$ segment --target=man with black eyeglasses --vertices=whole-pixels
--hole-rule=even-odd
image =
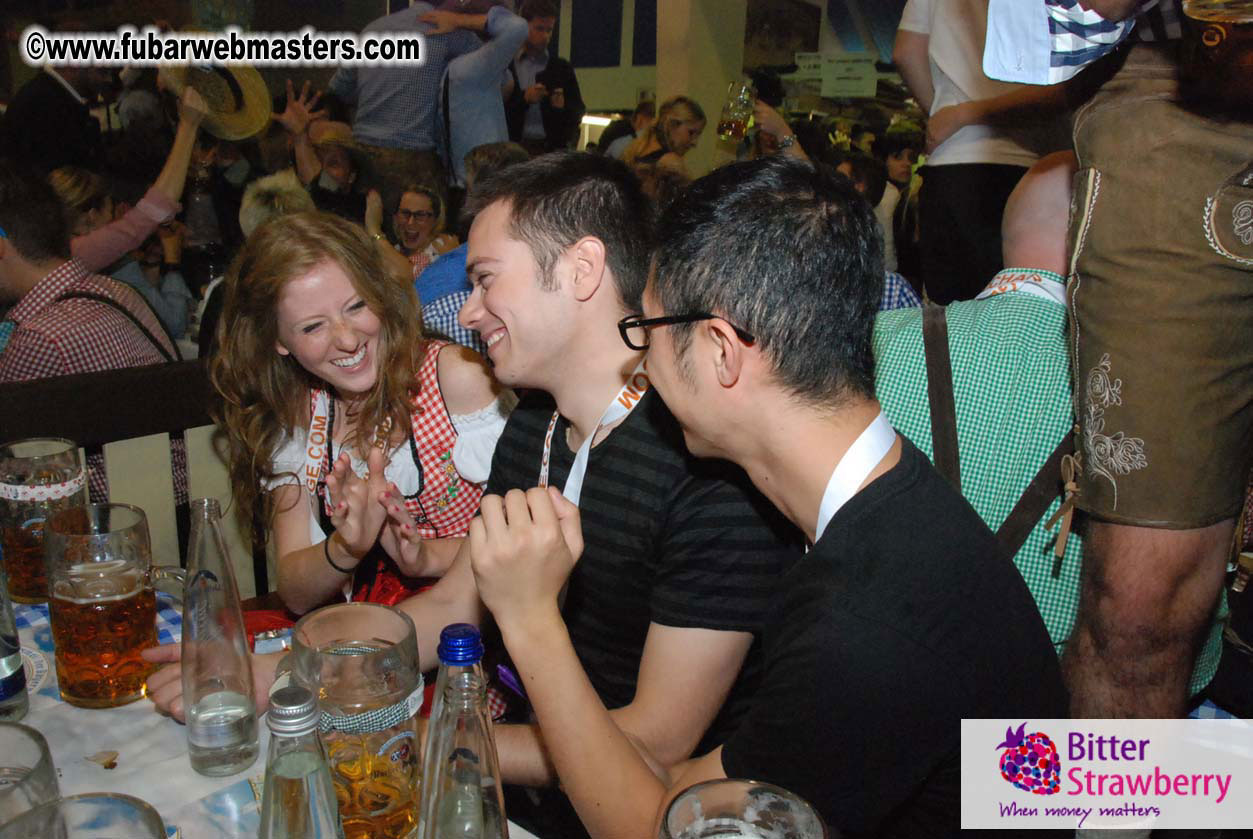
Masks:
[[[813,544],[808,554],[781,576],[763,638],[764,678],[747,717],[696,758],[676,763],[634,744],[596,700],[578,657],[577,636],[556,604],[566,575],[580,573],[597,536],[586,527],[587,510],[557,495],[534,490],[484,502],[467,540],[479,594],[491,610],[526,686],[562,785],[592,837],[657,836],[654,820],[669,800],[690,784],[720,778],[750,778],[782,786],[810,801],[826,822],[845,836],[950,836],[959,833],[962,718],[1040,719],[1066,716],[1067,700],[1056,656],[1029,591],[978,515],[910,442],[896,434],[875,400],[871,334],[882,282],[882,248],[872,210],[851,187],[796,161],[771,158],[728,165],[693,183],[666,211],[640,315],[619,322],[624,346],[646,348],[651,380],[679,421],[688,447],[695,455],[734,461]],[[686,702],[681,685],[670,687],[671,702]],[[787,249],[761,246],[787,239]]]

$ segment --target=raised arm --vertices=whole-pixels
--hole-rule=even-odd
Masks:
[[[497,83],[527,36],[528,30],[527,22],[503,6],[495,6],[486,15],[464,15],[447,12],[432,12],[422,17],[422,21],[434,15],[451,16],[453,27],[484,31],[489,39],[479,48],[450,62],[448,71],[451,78],[464,83],[489,86]]]
[[[557,605],[557,595],[583,546],[578,510],[551,488],[484,497],[481,519],[472,523],[469,540],[474,572],[483,599],[491,608],[535,709],[539,726],[507,726],[497,729],[502,775],[510,781],[534,785],[559,780],[594,838],[647,836],[668,786],[649,764],[666,766],[688,756],[723,702],[751,641],[749,634],[652,626],[646,641],[635,700],[623,708],[608,712],[581,667]]]
[[[156,229],[158,225],[172,218],[178,210],[199,126],[207,110],[203,98],[192,87],[186,87],[178,101],[179,120],[173,144],[161,171],[143,199],[120,218],[90,233],[72,238],[71,253],[90,271],[100,271],[128,252],[140,246]]]

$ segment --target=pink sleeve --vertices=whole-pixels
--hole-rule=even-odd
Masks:
[[[120,218],[90,233],[75,237],[71,241],[71,255],[83,263],[89,272],[97,272],[105,268],[126,253],[138,247],[153,233],[159,224],[172,218],[181,206],[152,187],[137,205]]]

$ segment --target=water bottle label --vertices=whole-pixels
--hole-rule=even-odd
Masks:
[[[0,702],[4,701],[19,695],[25,692],[26,686],[25,668],[21,665],[20,656],[18,666],[13,672],[0,679]]]

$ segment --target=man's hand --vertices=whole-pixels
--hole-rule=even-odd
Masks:
[[[171,643],[148,648],[140,653],[146,661],[164,665],[146,680],[146,695],[154,704],[156,711],[185,723],[185,711],[182,688],[181,659],[181,643]],[[275,680],[278,664],[285,653],[280,652],[262,655],[250,654],[250,660],[256,709],[260,715],[268,706],[268,692]]]
[[[926,152],[929,154],[961,129],[976,122],[978,118],[971,101],[942,108],[928,118],[926,129]]]
[[[542,101],[548,94],[546,86],[542,84],[537,83],[526,89],[524,93],[524,99],[527,104],[536,104]]]
[[[509,491],[505,497],[484,495],[480,508],[481,516],[470,523],[469,538],[471,562],[481,599],[502,626],[551,610],[556,613],[558,595],[583,549],[579,511],[557,489],[551,487]]]
[[[462,15],[458,13],[444,10],[434,10],[423,14],[418,17],[419,22],[428,24],[435,28],[425,34],[429,35],[439,35],[454,31],[461,26]]]
[[[758,129],[777,138],[781,138],[793,134],[792,130],[776,109],[759,99],[754,106],[754,122]]]
[[[302,86],[300,95],[296,96],[292,82],[289,78],[286,82],[286,107],[284,112],[275,116],[275,120],[291,135],[296,136],[303,134],[311,122],[327,116],[327,110],[315,111],[321,92],[310,93],[311,85],[307,79]]]

